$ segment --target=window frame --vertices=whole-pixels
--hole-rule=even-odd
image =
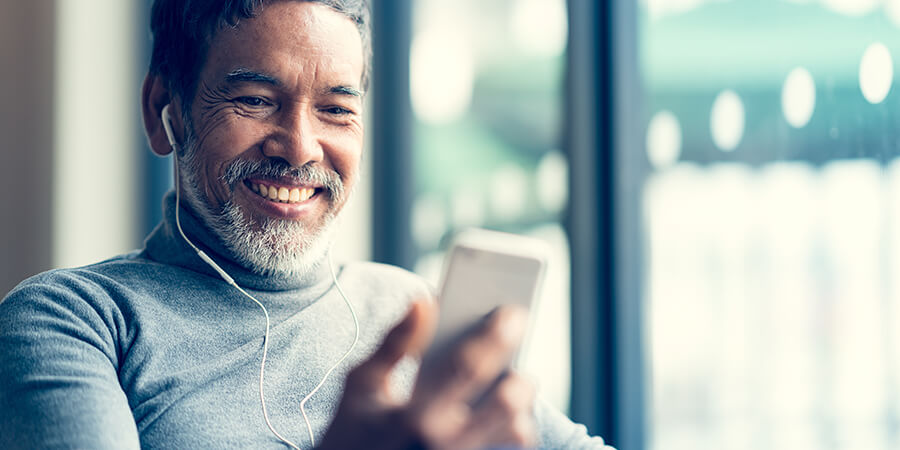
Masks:
[[[411,270],[415,260],[415,250],[411,237],[411,224],[409,218],[412,212],[413,192],[412,112],[410,92],[410,52],[412,36],[412,0],[383,1],[373,0],[372,5],[372,43],[373,47],[371,87],[369,97],[372,116],[372,177],[374,194],[372,200],[372,253],[374,261],[394,265]]]
[[[640,181],[646,168],[625,155],[628,149],[642,148],[639,130],[641,97],[637,55],[637,2],[617,0],[594,2],[570,0],[568,4],[569,24],[568,73],[566,87],[566,148],[570,166],[570,200],[567,229],[572,246],[572,355],[573,373],[571,419],[585,424],[591,433],[603,436],[607,442],[620,448],[639,449],[645,447],[645,388],[648,379],[644,368],[641,228]]]

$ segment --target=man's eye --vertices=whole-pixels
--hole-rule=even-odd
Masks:
[[[266,105],[267,103],[265,100],[259,97],[249,96],[245,96],[243,97],[239,97],[234,101],[248,106],[257,107]]]
[[[323,109],[323,111],[329,114],[338,115],[347,115],[353,113],[350,110],[342,107],[336,106],[331,106],[333,107],[328,107]]]

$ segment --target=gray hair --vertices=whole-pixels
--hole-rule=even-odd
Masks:
[[[198,75],[206,56],[211,38],[223,27],[237,25],[240,20],[255,17],[271,0],[155,0],[151,12],[151,29],[153,45],[149,70],[151,74],[160,75],[168,84],[168,88],[187,103],[193,98],[196,88]],[[292,0],[317,3],[327,6],[348,18],[356,25],[362,42],[364,66],[361,84],[363,91],[367,89],[370,71],[371,44],[370,14],[367,0]]]

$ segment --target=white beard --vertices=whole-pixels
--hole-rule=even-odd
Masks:
[[[197,175],[199,168],[195,157],[197,150],[193,140],[188,138],[185,155],[177,159],[183,190],[187,201],[204,224],[224,245],[233,255],[241,265],[262,276],[284,276],[304,280],[312,278],[332,245],[337,222],[336,205],[342,202],[343,186],[336,186],[332,178],[330,193],[321,195],[332,195],[330,207],[316,227],[298,221],[266,217],[260,222],[249,215],[231,199],[218,211],[213,210],[200,187]],[[234,184],[243,181],[225,182],[234,193]],[[337,184],[341,184],[337,175],[326,175],[319,173],[321,177],[337,177]]]
[[[214,215],[205,210],[200,214],[203,221],[237,258],[239,263],[257,273],[266,276],[276,275],[305,278],[312,275],[321,263],[332,244],[336,218],[328,217],[319,229],[313,230],[300,222],[281,219],[267,218],[259,225],[240,208],[230,201],[224,207],[221,214]]]

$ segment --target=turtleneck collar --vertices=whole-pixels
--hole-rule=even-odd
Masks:
[[[313,287],[330,282],[329,269],[325,257],[307,277],[290,277],[282,275],[264,276],[251,271],[237,262],[232,253],[223,244],[202,222],[185,202],[181,200],[179,217],[182,229],[189,239],[209,256],[237,282],[241,287],[265,291],[281,291]],[[159,262],[178,266],[219,278],[218,274],[199,257],[196,253],[182,238],[176,226],[175,217],[175,193],[171,191],[165,195],[163,203],[164,218],[145,240],[145,250],[151,259]]]

